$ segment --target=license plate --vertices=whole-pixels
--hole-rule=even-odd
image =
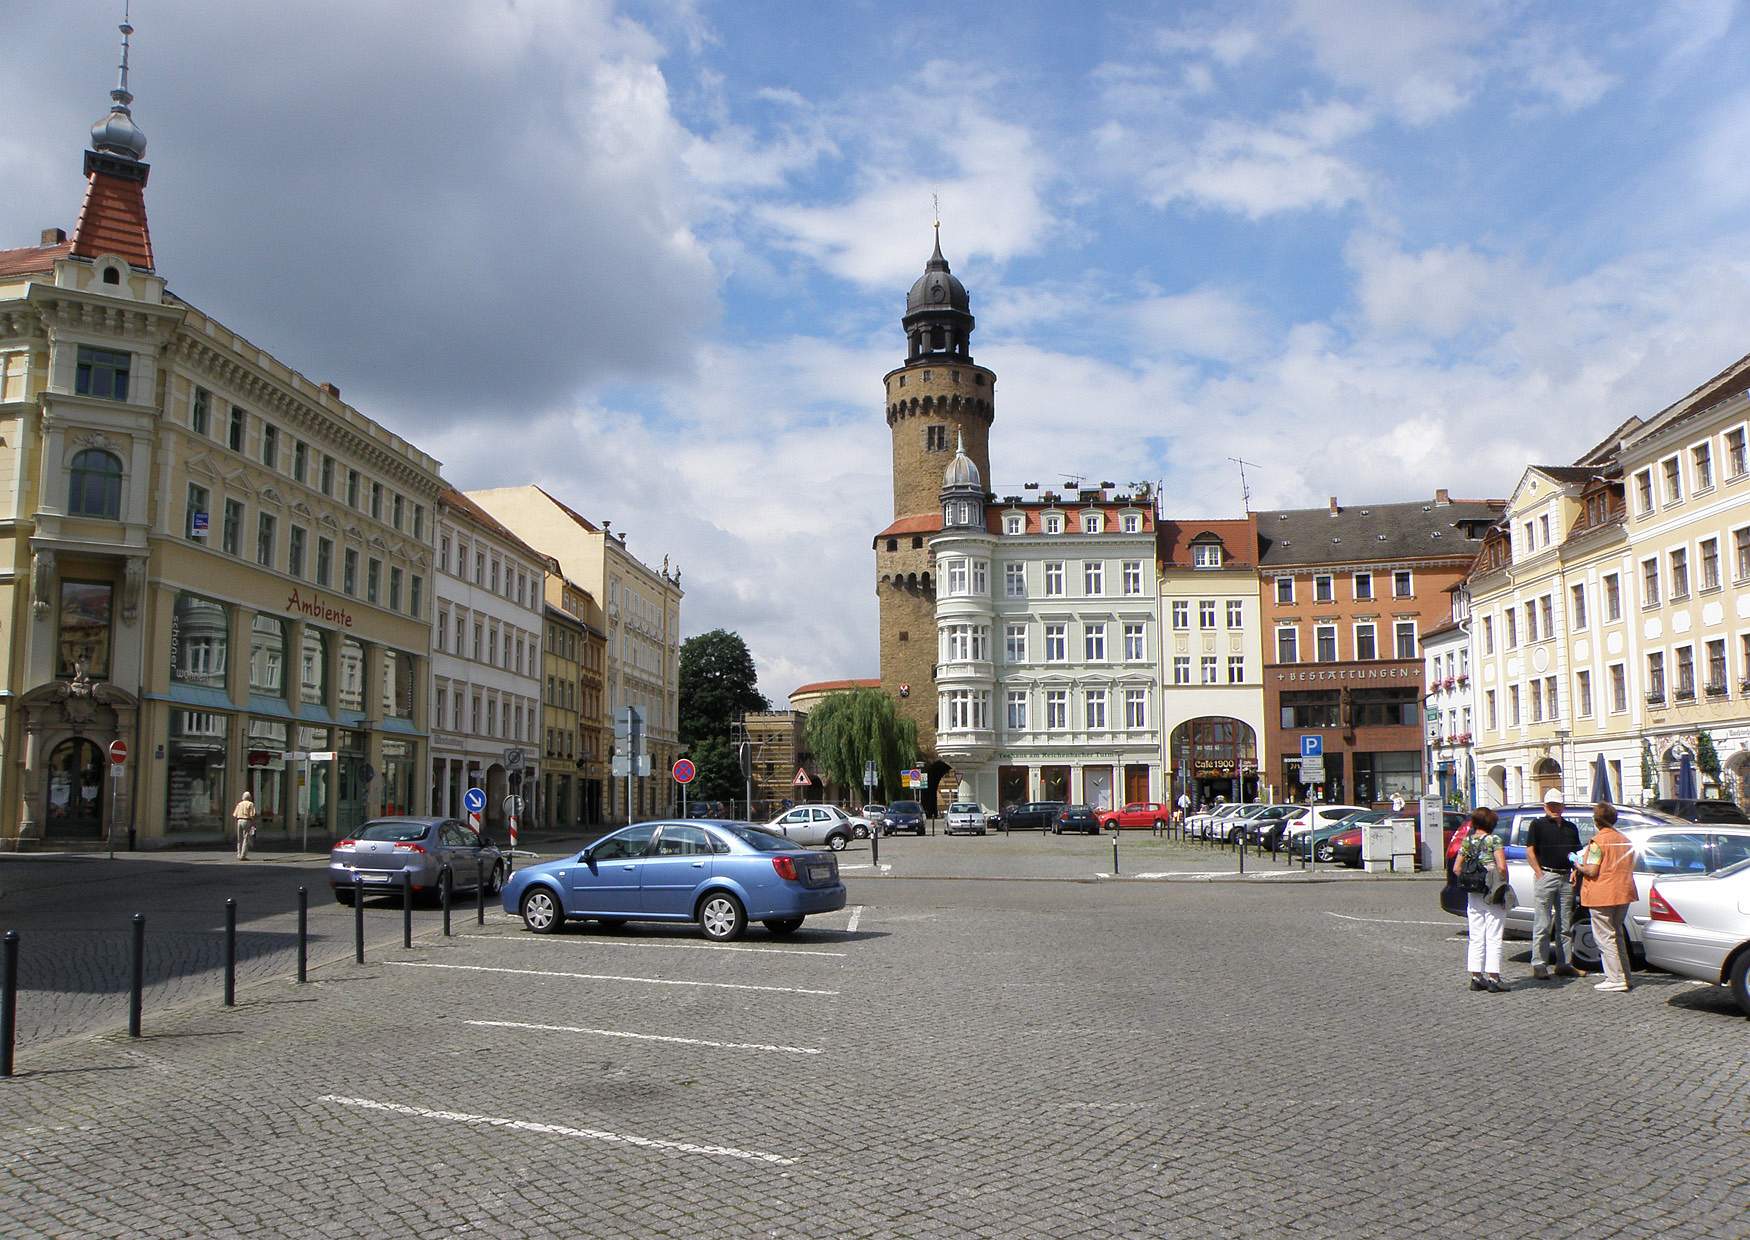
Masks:
[[[386,874],[361,874],[357,876],[367,883],[380,883],[390,881],[390,876]]]
[[[817,865],[809,867],[809,876],[812,881],[818,882],[826,880],[831,875],[831,867]]]

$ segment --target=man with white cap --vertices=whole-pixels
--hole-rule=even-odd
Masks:
[[[1542,796],[1546,813],[1530,824],[1527,839],[1527,860],[1534,874],[1533,977],[1541,980],[1551,977],[1552,945],[1556,975],[1579,976],[1571,962],[1575,929],[1576,907],[1573,879],[1574,856],[1582,846],[1576,827],[1563,817],[1564,803],[1560,789],[1552,787]]]

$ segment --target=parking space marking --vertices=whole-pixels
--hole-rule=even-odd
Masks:
[[[1450,927],[1455,923],[1451,920],[1440,921],[1406,920],[1386,918],[1361,917],[1334,912],[1327,910],[1326,915],[1349,921],[1379,924],[1410,925]]]
[[[473,1026],[575,1033],[615,1038],[717,1048],[811,1055],[824,1054],[822,1049],[768,1044],[726,1042],[667,1035],[661,1035],[548,1024],[484,1020],[468,1020],[466,1024]]]
[[[569,946],[573,944],[622,948],[663,948],[679,950],[698,950],[843,958],[849,953],[821,949],[787,948],[690,943],[645,941],[641,942],[599,938],[508,936],[467,934],[455,936],[459,938],[496,941],[548,946]]]
[[[662,1150],[763,1162],[780,1166],[793,1166],[797,1160],[772,1153],[646,1137],[601,1130],[432,1109],[410,1105],[335,1095],[319,1097],[318,1102],[416,1117],[507,1129],[544,1135],[565,1136]]]
[[[824,996],[838,996],[840,991],[751,984],[667,979],[497,967],[405,961],[384,961],[388,966],[482,972],[515,975],[556,977],[583,980],[615,981],[659,985],[681,986]]]
[[[882,872],[891,871],[893,867],[891,863],[882,863],[876,866],[869,863],[857,863],[855,864],[843,865],[839,867],[841,871],[854,870],[876,869]]]
[[[846,933],[854,933],[858,928],[863,910],[863,906],[854,906],[849,917],[846,928]]]

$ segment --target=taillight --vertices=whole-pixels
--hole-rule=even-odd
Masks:
[[[398,842],[394,844],[394,851],[402,851],[415,852],[423,854],[427,851],[423,844],[416,842]]]
[[[337,849],[352,849],[356,848],[356,840],[350,838],[339,841],[334,847]]]
[[[1684,923],[1684,919],[1659,892],[1655,885],[1650,892],[1649,898],[1650,920],[1678,923]]]
[[[778,856],[771,859],[774,869],[780,878],[790,881],[796,881],[798,877],[793,858],[786,856]]]

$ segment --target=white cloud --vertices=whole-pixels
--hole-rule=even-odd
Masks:
[[[1162,206],[1181,200],[1238,213],[1255,220],[1280,213],[1312,209],[1334,210],[1368,197],[1370,179],[1364,169],[1337,149],[1372,125],[1373,118],[1364,108],[1333,100],[1275,117],[1261,124],[1225,120],[1211,125],[1194,149],[1168,161],[1152,174],[1151,199]]]
[[[1148,298],[1137,302],[1130,309],[1137,347],[1146,356],[1173,354],[1233,363],[1260,354],[1266,345],[1266,324],[1258,310],[1230,291],[1208,286],[1182,294]]]
[[[1287,25],[1308,40],[1318,65],[1340,85],[1360,91],[1412,125],[1426,124],[1458,110],[1468,101],[1483,71],[1475,47],[1489,32],[1498,4],[1426,4],[1413,0],[1349,0],[1337,6],[1320,0],[1291,0]]]

